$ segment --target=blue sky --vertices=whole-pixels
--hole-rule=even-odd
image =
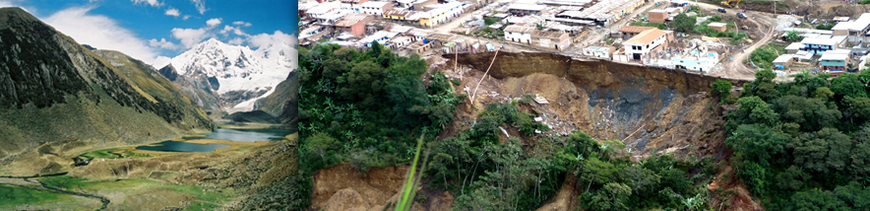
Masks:
[[[282,0],[223,0],[217,1],[195,0],[0,0],[0,7],[11,6],[19,6],[63,33],[73,37],[79,43],[92,45],[96,48],[118,50],[160,68],[171,58],[190,48],[197,43],[213,37],[228,43],[248,46],[254,49],[268,42],[282,41],[296,44],[297,8],[296,1]]]

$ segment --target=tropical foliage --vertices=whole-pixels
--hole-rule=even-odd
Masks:
[[[756,73],[756,78],[753,82],[746,84],[735,109],[729,112],[726,127],[730,135],[725,143],[733,149],[735,154],[731,159],[740,177],[754,195],[760,199],[768,210],[869,210],[870,189],[864,189],[870,182],[870,123],[870,102],[869,93],[870,71],[859,74],[846,73],[834,78],[826,74],[812,75],[806,72],[797,75],[792,83],[773,83],[774,73],[769,70],[763,70]]]

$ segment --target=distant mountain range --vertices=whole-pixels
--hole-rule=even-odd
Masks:
[[[159,72],[180,86],[184,92],[191,96],[197,104],[208,110],[230,113],[241,111],[252,111],[255,107],[256,100],[266,97],[274,92],[278,84],[286,79],[289,73],[295,69],[296,49],[289,43],[270,43],[253,50],[245,46],[237,46],[224,43],[212,37],[172,59],[169,65],[160,69]]]

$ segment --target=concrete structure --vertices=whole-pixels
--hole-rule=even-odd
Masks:
[[[673,69],[674,68],[691,70],[700,71],[709,71],[713,70],[714,66],[719,62],[719,57],[717,53],[711,52],[707,52],[705,53],[698,53],[694,55],[676,56],[672,58]]]
[[[361,36],[365,34],[365,27],[367,15],[363,14],[354,14],[347,16],[343,19],[335,23],[334,25],[338,31],[344,32],[348,32],[354,36]]]
[[[819,62],[822,70],[828,71],[831,75],[837,75],[841,74],[846,71],[848,62],[849,62],[850,58],[851,51],[847,50],[831,50],[824,52],[819,60]]]
[[[309,8],[305,13],[307,17],[318,18],[325,15],[339,8],[334,5],[323,4],[325,5],[320,5],[313,7]]]
[[[341,0],[340,7],[340,9],[345,10],[351,11],[353,13],[360,13],[362,12],[360,7],[360,3],[361,4],[368,1],[369,0]]]
[[[506,27],[503,31],[504,31],[505,40],[508,41],[529,44],[531,44],[531,36],[532,32],[536,30],[534,27],[530,27],[517,25],[511,25]]]
[[[798,62],[810,62],[815,54],[811,53],[807,51],[799,51],[795,53],[794,54],[794,60]]]
[[[392,3],[388,2],[380,2],[368,1],[370,2],[365,2],[359,5],[361,9],[361,12],[367,14],[371,15],[382,16],[385,12],[390,11],[393,7]]]
[[[774,69],[784,69],[790,65],[794,60],[794,54],[784,54],[779,56],[772,62],[774,65]]]
[[[385,19],[400,21],[416,21],[419,19],[411,19],[416,16],[414,15],[417,13],[410,11],[405,11],[389,10],[385,12],[384,12],[382,17]]]
[[[583,9],[580,13],[576,14],[577,17],[582,20],[594,21],[598,25],[605,26],[619,20],[626,15],[631,13],[645,2],[644,0],[610,0],[606,1],[599,1],[589,7]]]
[[[587,56],[591,56],[596,57],[610,59],[611,49],[610,47],[592,46],[591,46],[584,49],[583,54]]]
[[[423,11],[425,6],[432,4],[436,4],[439,2],[436,0],[396,0],[396,1],[399,5],[399,7],[406,8],[413,8],[413,10],[418,11]]]
[[[383,31],[378,31],[371,35],[364,38],[358,42],[360,45],[364,45],[366,47],[371,47],[372,42],[376,41],[381,44],[386,46],[389,47],[389,43],[386,42],[391,39],[397,35],[399,33]]]
[[[430,27],[446,23],[451,19],[460,16],[462,12],[462,3],[458,2],[452,2],[444,4],[432,5],[427,6],[427,11],[417,13],[416,16],[419,20],[419,24],[425,27]]]
[[[648,13],[648,18],[649,22],[654,23],[665,23],[668,17],[668,12],[664,10],[658,9],[654,10],[650,10]]]
[[[711,22],[706,26],[714,30],[722,32],[726,31],[727,25],[726,23],[716,22]]]
[[[663,31],[656,28],[644,31],[624,42],[623,43],[625,49],[625,53],[629,58],[631,60],[641,60],[645,58],[647,54],[654,50],[660,50],[667,47],[667,33]]]
[[[515,3],[508,6],[508,12],[515,16],[536,15],[540,15],[546,12],[546,6],[544,5],[530,4],[523,4]]]
[[[870,13],[864,13],[857,19],[853,21],[839,22],[832,28],[833,34],[835,36],[841,35],[848,36],[848,41],[851,43],[870,42],[870,37],[866,36],[870,30]]]
[[[832,37],[809,37],[805,38],[800,42],[803,46],[799,49],[806,51],[816,54],[824,53],[825,51],[830,50],[838,49],[843,43],[846,37],[842,36],[834,36]]]
[[[618,30],[622,35],[623,39],[627,40],[628,39],[635,36],[644,31],[652,29],[655,29],[655,27],[632,26],[623,26]]]
[[[533,45],[557,50],[563,50],[569,46],[570,46],[571,42],[570,36],[567,33],[559,31],[533,31],[531,35],[533,41]]]
[[[785,48],[787,52],[787,53],[792,54],[797,53],[804,46],[803,44],[799,42],[795,42],[790,44]]]
[[[331,11],[325,14],[320,15],[315,18],[318,22],[319,23],[323,25],[332,25],[343,19],[343,18],[348,15],[352,13],[351,12],[347,10],[331,10]]]

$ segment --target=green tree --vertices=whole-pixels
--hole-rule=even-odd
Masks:
[[[835,195],[828,191],[824,191],[817,189],[813,189],[805,191],[798,192],[792,196],[790,202],[786,204],[787,206],[786,210],[806,211],[821,210],[850,210],[844,202],[836,197]]]
[[[657,187],[660,181],[660,177],[650,170],[641,167],[635,166],[629,166],[619,170],[620,177],[624,179],[626,184],[630,186],[633,193],[639,193],[637,194],[646,193],[655,193]]]
[[[595,186],[603,185],[615,181],[613,177],[617,176],[617,170],[614,165],[608,162],[599,160],[596,156],[588,159],[583,162],[582,166],[576,175],[579,179],[587,184],[587,191],[590,191],[588,187]]]
[[[330,150],[334,149],[338,147],[340,142],[336,139],[330,136],[326,133],[318,133],[310,138],[309,137],[305,146],[309,153],[315,154],[320,156],[322,165],[328,165],[326,156]]]
[[[595,195],[591,199],[589,203],[590,207],[589,208],[590,210],[599,211],[618,211],[629,210],[628,198],[630,197],[632,193],[630,187],[624,184],[623,183],[612,183],[608,183],[600,190],[596,191]]]
[[[681,13],[677,15],[671,23],[677,31],[686,32],[694,28],[695,24],[697,20],[693,17],[689,17],[683,13]]]
[[[835,94],[839,96],[858,97],[867,97],[867,93],[864,89],[865,85],[859,78],[857,75],[850,73],[845,73],[841,75],[832,79],[831,82],[831,89]]]
[[[785,40],[789,42],[798,42],[802,40],[803,38],[803,37],[799,35],[796,31],[793,30],[786,33]]]
[[[756,162],[765,167],[769,167],[773,158],[778,158],[782,159],[785,154],[785,149],[791,138],[786,134],[778,132],[767,126],[760,124],[753,124],[749,125],[740,125],[734,133],[724,143],[731,147],[739,157]]]
[[[805,134],[791,142],[789,146],[794,149],[795,163],[802,164],[804,168],[818,172],[826,173],[834,171],[842,171],[846,167],[849,160],[849,154],[851,151],[851,142],[850,137],[833,128],[825,128],[817,132]]]
[[[726,100],[730,94],[732,87],[732,86],[731,82],[725,80],[717,79],[711,86],[712,90],[711,91],[720,97],[720,102],[726,102]]]

